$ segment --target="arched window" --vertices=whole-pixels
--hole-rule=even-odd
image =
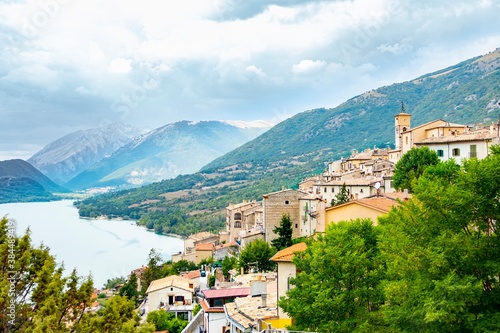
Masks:
[[[235,221],[236,220],[240,220],[241,222],[241,215],[242,217],[241,213],[235,213],[234,216]]]

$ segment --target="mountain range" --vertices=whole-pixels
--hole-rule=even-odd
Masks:
[[[47,176],[56,182],[63,184],[87,169],[104,158],[110,155],[118,149],[129,142],[140,133],[138,129],[130,125],[122,123],[116,123],[105,126],[74,132],[50,143],[27,160],[31,164]]]
[[[181,121],[163,126],[135,138],[115,151],[108,157],[102,159],[68,181],[65,185],[72,189],[86,189],[92,187],[115,186],[137,186],[175,177],[181,174],[189,174],[195,172],[214,159],[234,149],[259,135],[269,128],[269,125],[257,127],[240,127],[220,121],[203,121],[197,122]]]
[[[108,215],[140,218],[143,224],[153,228],[158,232],[171,232],[181,234],[185,232],[169,213],[158,214],[158,211],[172,210],[175,206],[188,217],[185,222],[193,226],[193,231],[216,230],[223,225],[223,218],[211,224],[205,223],[207,216],[220,213],[222,208],[231,202],[238,202],[242,200],[260,200],[263,194],[277,190],[284,186],[295,188],[303,178],[323,171],[326,163],[350,155],[351,151],[375,146],[382,147],[392,146],[394,139],[394,115],[404,110],[412,115],[412,127],[437,119],[442,119],[450,122],[468,124],[493,121],[498,117],[500,97],[500,48],[484,56],[480,56],[406,82],[398,83],[371,90],[352,98],[335,108],[320,108],[300,113],[278,124],[263,134],[207,164],[197,173],[159,182],[136,189],[90,198],[79,203],[80,214],[84,216]],[[178,222],[178,213],[175,218]]]

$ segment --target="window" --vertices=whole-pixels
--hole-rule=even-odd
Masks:
[[[241,221],[235,221],[234,226],[234,228],[241,228]]]
[[[363,193],[363,189],[360,189],[360,193]]]
[[[298,224],[295,224],[295,228],[298,228]]]
[[[405,139],[405,144],[408,145],[408,136],[406,136]]]
[[[437,153],[438,157],[443,157],[444,155],[444,151],[440,149],[436,151],[438,152]]]
[[[290,201],[289,200],[285,200],[284,204],[287,205],[291,204],[290,203]]]
[[[327,188],[325,186],[324,191],[325,194],[327,192]]]
[[[334,188],[332,186],[331,191],[333,194],[334,192]]]
[[[475,145],[470,145],[470,156],[468,156],[472,158],[477,157],[477,146]]]
[[[460,149],[458,148],[454,148],[452,151],[452,156],[457,157],[455,156],[460,156]]]
[[[237,220],[241,220],[241,213],[235,213],[234,215],[234,219]]]

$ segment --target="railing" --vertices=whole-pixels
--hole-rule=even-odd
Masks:
[[[203,323],[204,311],[200,310],[197,314],[188,324],[182,331],[181,333],[199,333],[204,332]]]

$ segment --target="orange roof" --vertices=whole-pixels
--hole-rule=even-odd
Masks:
[[[193,270],[186,273],[180,274],[182,278],[183,277],[189,279],[193,279],[198,278],[202,275],[201,274],[199,270]]]
[[[295,252],[300,252],[305,251],[307,247],[306,243],[302,242],[301,243],[295,244],[278,252],[272,257],[270,259],[271,261],[282,262],[292,262],[293,257]]]
[[[206,244],[203,244],[199,243],[201,244],[196,244],[196,251],[213,251],[214,247],[214,245],[210,243]]]

